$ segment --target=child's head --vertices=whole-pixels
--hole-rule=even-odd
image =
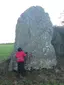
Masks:
[[[22,50],[19,46],[18,51],[22,51]]]

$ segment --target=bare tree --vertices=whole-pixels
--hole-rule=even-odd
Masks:
[[[63,27],[64,25],[64,9],[62,13],[60,13],[59,21],[60,19],[60,23]]]

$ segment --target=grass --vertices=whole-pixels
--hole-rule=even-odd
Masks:
[[[13,72],[12,72],[10,73],[9,73],[7,77],[3,76],[0,78],[0,85],[64,85],[64,83],[56,81],[57,80],[51,81],[52,80],[45,81],[42,79],[41,81],[38,77],[38,81],[36,78],[37,77],[39,76],[35,76],[35,78],[34,77],[32,74],[31,73],[25,77],[23,78],[19,78],[19,79],[16,77],[14,76],[17,75]],[[31,77],[29,76],[32,75],[32,76],[30,76],[34,78],[32,79],[33,78],[29,78]],[[13,83],[17,82],[16,83],[16,84]],[[35,74],[34,73],[34,75],[35,75]],[[4,81],[4,82],[3,83],[3,81]]]
[[[14,44],[13,43],[10,43],[6,44],[0,44],[0,61],[1,61],[8,58],[9,56],[12,52],[14,48]]]

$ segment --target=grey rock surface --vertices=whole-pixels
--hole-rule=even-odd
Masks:
[[[54,49],[52,45],[51,46],[52,32],[53,34],[52,24],[49,17],[48,13],[46,13],[42,7],[38,6],[32,6],[23,13],[22,13],[18,19],[16,27],[16,31],[15,46],[15,52],[17,51],[18,47],[20,47],[26,52],[28,52],[28,56],[25,67],[26,69],[30,70],[31,68],[36,69],[46,68],[50,68],[55,65],[56,65],[56,58]]]

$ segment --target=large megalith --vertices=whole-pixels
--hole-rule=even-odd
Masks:
[[[25,68],[29,70],[32,68],[35,69],[47,68],[51,68],[52,66],[56,65],[56,58],[53,46],[51,45],[52,33],[53,33],[52,24],[50,20],[50,18],[48,14],[49,13],[46,13],[42,7],[38,6],[33,6],[31,7],[25,11],[23,11],[25,12],[21,14],[17,21],[16,27],[16,31],[15,44],[15,51],[17,51],[17,48],[20,47],[26,52],[28,52],[28,58],[26,62]]]

